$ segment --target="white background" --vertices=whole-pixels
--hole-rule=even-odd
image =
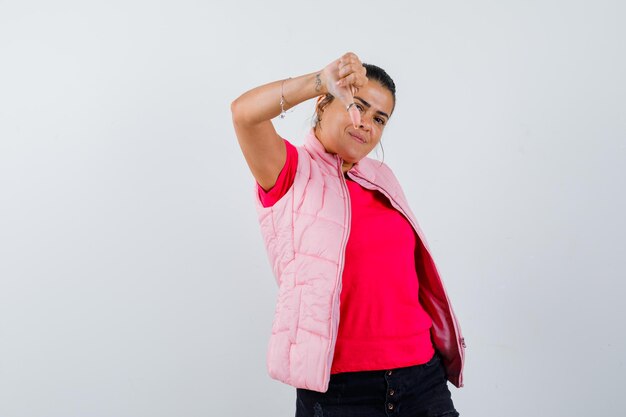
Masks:
[[[384,158],[399,178],[430,243],[467,341],[465,388],[449,387],[461,416],[595,416],[619,414],[626,370],[624,325],[626,204],[626,7],[623,1],[316,1],[214,2],[206,1],[0,1],[0,417],[293,416],[296,390],[267,376],[265,360],[277,290],[263,246],[252,199],[254,183],[234,136],[229,103],[247,90],[263,83],[318,70],[348,50],[387,70],[398,86],[397,108],[383,137]],[[311,122],[313,103],[308,101],[275,123],[280,134],[299,145]],[[371,156],[383,159],[380,147]]]

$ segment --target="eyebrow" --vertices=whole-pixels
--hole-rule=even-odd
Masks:
[[[364,100],[360,97],[359,96],[355,96],[353,97],[361,101],[366,107],[370,108],[371,106],[371,104]],[[388,114],[379,110],[378,109],[376,113],[384,116],[388,119],[390,118]]]

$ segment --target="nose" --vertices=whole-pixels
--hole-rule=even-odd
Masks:
[[[366,115],[362,115],[361,118],[361,122],[358,128],[368,131],[371,129],[371,122],[364,116]]]

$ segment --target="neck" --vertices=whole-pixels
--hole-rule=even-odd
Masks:
[[[345,176],[347,172],[348,171],[352,168],[354,164],[352,163],[346,162],[344,161],[342,165],[342,170]]]

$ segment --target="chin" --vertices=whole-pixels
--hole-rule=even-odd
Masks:
[[[361,158],[357,158],[353,155],[349,155],[344,154],[340,155],[339,155],[344,162],[353,164],[357,163],[360,159]]]

